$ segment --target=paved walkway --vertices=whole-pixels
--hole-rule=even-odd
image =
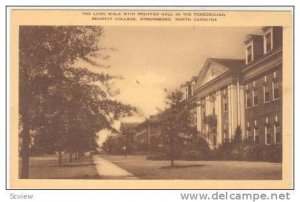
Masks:
[[[95,162],[96,169],[100,177],[100,178],[109,179],[138,179],[133,174],[123,169],[107,160],[97,155],[94,155],[93,158],[94,164]]]

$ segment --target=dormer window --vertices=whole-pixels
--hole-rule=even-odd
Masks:
[[[274,49],[275,46],[276,48],[276,43],[274,46],[274,37],[278,36],[279,35],[275,33],[277,29],[278,28],[270,27],[265,27],[263,28],[264,34],[264,54],[268,53],[269,52]]]
[[[271,32],[270,32],[266,34],[265,37],[265,53],[269,52],[270,50],[271,52],[272,47]]]
[[[246,50],[247,64],[251,62],[253,59],[253,48],[251,44],[250,46],[248,46]]]
[[[193,81],[191,90],[191,94],[193,97],[194,93],[195,83]]]

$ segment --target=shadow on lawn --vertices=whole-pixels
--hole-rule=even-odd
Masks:
[[[173,167],[169,166],[164,166],[160,168],[162,169],[174,169],[187,168],[200,167],[204,167],[208,165],[198,164],[200,165],[174,165]]]
[[[66,178],[61,178],[64,179],[83,179],[81,180],[88,179],[101,179],[101,177],[97,175],[80,175],[82,176],[77,176]]]
[[[78,163],[76,164],[62,164],[61,166],[57,165],[53,165],[52,167],[76,167],[89,166],[93,166],[96,164],[92,163]]]

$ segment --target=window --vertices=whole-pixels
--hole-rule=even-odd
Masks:
[[[273,89],[273,99],[278,99],[279,97],[279,85],[278,81],[273,81],[272,85]]]
[[[192,83],[191,93],[192,97],[194,95],[194,91],[195,85],[196,84]]]
[[[270,85],[266,84],[263,88],[264,88],[264,101],[265,103],[270,101],[271,99],[271,92]]]
[[[246,107],[249,108],[251,107],[251,98],[249,90],[247,93],[246,91]]]
[[[249,141],[253,141],[253,137],[252,130],[253,129],[249,128],[247,130],[247,140]]]
[[[259,137],[258,128],[254,128],[253,131],[254,138],[254,142],[257,144],[259,144]]]
[[[266,53],[270,51],[272,48],[271,33],[272,32],[270,32],[266,34],[265,37],[265,51]]]
[[[185,91],[185,99],[189,98],[188,97],[188,88],[186,86]]]
[[[274,142],[277,144],[281,143],[281,126],[278,124],[274,124]]]
[[[205,120],[206,116],[205,107],[204,109],[203,107],[203,109],[202,116],[203,114],[202,119]]]
[[[266,145],[271,144],[271,134],[270,127],[269,126],[265,126],[265,144],[268,144]]]
[[[228,100],[227,95],[224,95],[223,99],[224,111],[225,112],[229,111],[228,110]]]
[[[197,111],[195,110],[193,114],[194,122],[195,125],[197,125]]]
[[[253,59],[252,50],[252,46],[248,46],[250,47],[247,47],[247,63],[250,63]]]
[[[215,94],[213,94],[210,96],[210,100],[212,107],[212,114],[215,114],[215,101],[216,97],[215,99]]]
[[[257,106],[258,104],[258,94],[256,89],[254,89],[252,90],[253,100],[253,106]]]

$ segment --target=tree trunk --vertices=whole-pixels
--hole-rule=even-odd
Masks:
[[[62,152],[59,148],[59,161],[58,162],[59,166],[62,166]]]
[[[174,142],[173,137],[174,139],[173,134],[171,131],[170,142],[170,152],[171,156],[170,154],[171,160],[171,166],[173,169],[174,165],[174,146],[173,148],[174,144],[173,146]]]
[[[30,136],[30,132],[28,124],[25,122],[24,122],[22,134],[22,141],[21,156],[22,160],[21,171],[21,179],[28,179],[29,177],[29,150]]]
[[[73,153],[74,152],[70,151],[69,158],[69,162],[72,162],[73,160]]]

